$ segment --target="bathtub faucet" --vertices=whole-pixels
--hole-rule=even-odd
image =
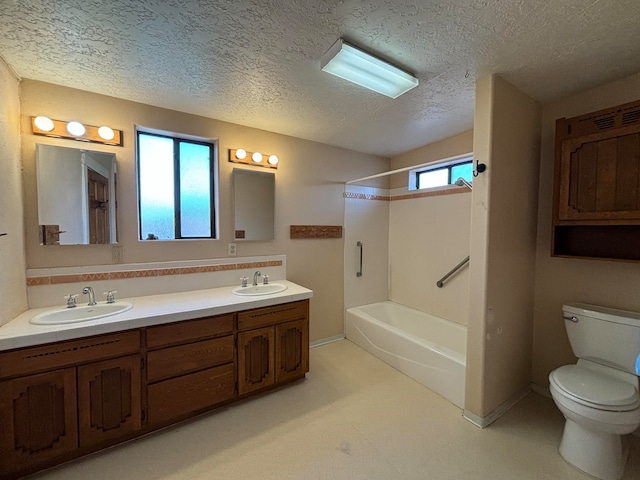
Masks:
[[[260,271],[256,271],[254,274],[253,279],[253,285],[256,286],[258,285],[257,278],[262,275]]]

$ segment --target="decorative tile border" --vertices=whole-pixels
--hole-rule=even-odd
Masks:
[[[370,200],[389,201],[391,197],[382,195],[368,194],[359,193],[351,192],[344,192],[344,198],[348,198],[366,200]]]
[[[290,225],[290,239],[319,239],[338,238],[342,238],[342,226],[333,226],[311,225]]]
[[[58,275],[34,277],[27,278],[27,287],[36,286],[104,280],[126,279],[130,278],[163,276],[170,275],[181,275],[197,273],[205,273],[246,269],[253,268],[280,267],[284,264],[282,260],[273,260],[275,261],[252,262],[233,264],[226,264],[152,269],[142,270],[119,271],[103,273],[93,273],[69,275]]]
[[[460,187],[456,186],[455,188],[449,188],[438,190],[427,191],[391,196],[386,196],[378,195],[347,192],[343,194],[344,198],[349,198],[363,200],[392,201],[413,199],[427,197],[439,196],[463,193],[470,191],[465,187]]]

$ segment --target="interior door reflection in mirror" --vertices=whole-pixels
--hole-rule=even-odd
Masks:
[[[116,201],[117,169],[115,154],[79,149],[37,144],[36,151],[38,214],[41,244],[50,245],[105,244],[117,243]]]
[[[258,172],[235,168],[233,172],[234,200],[234,223],[235,233],[234,238],[238,240],[273,240],[275,236],[275,216],[274,212],[275,196],[275,174],[266,172]]]

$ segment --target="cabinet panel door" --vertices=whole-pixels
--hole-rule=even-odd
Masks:
[[[613,131],[582,138],[570,139],[562,142],[560,175],[558,219],[562,221],[607,221],[624,220],[631,221],[640,219],[640,208],[638,184],[640,180],[640,133],[619,136]]]
[[[76,375],[75,368],[68,368],[47,373],[18,378],[0,383],[0,473],[8,473],[28,468],[74,450],[78,447],[76,400]]]
[[[304,319],[277,325],[275,328],[276,339],[275,354],[275,383],[282,382],[303,376],[309,369],[309,343],[308,320]]]
[[[235,379],[234,364],[224,365],[168,380],[148,386],[148,404],[149,424],[154,426],[168,423],[175,419],[184,418],[185,414],[198,411],[233,398],[235,394]]]
[[[268,327],[239,333],[238,336],[238,394],[242,395],[262,388],[273,384],[274,380],[274,327]]]
[[[124,436],[141,428],[141,362],[139,354],[126,357],[113,359],[78,367],[78,400],[80,443],[82,447],[107,441]]]

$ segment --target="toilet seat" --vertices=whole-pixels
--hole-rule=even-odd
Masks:
[[[614,412],[631,411],[640,407],[640,396],[636,388],[631,384],[600,372],[577,365],[565,365],[553,371],[550,376],[550,381],[565,395],[580,404],[594,409]]]

